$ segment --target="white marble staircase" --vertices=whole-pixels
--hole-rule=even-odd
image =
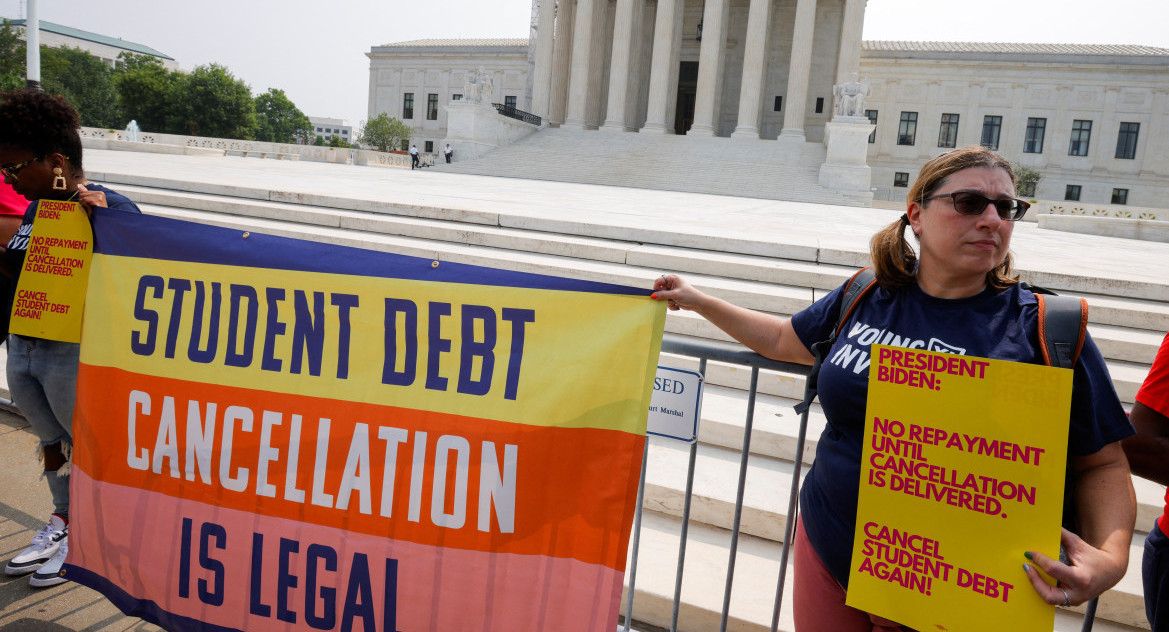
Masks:
[[[236,228],[438,259],[645,286],[664,269],[683,271],[697,286],[734,302],[778,314],[792,314],[852,273],[852,266],[817,263],[813,258],[778,259],[712,249],[718,239],[701,242],[702,248],[680,246],[667,229],[603,238],[604,228],[587,228],[587,218],[576,218],[580,232],[567,222],[524,220],[525,228],[504,228],[472,213],[444,213],[423,205],[393,210],[353,210],[358,204],[342,208],[272,201],[267,190],[199,184],[196,194],[175,186],[125,174],[123,185],[115,172],[105,177],[149,213]],[[679,629],[694,632],[718,629],[740,450],[743,440],[748,370],[712,362],[707,373],[708,389],[703,412]],[[797,418],[791,407],[804,390],[801,376],[765,371],[760,380],[735,578],[728,629],[762,631],[770,626],[789,483],[793,467]],[[1148,297],[1169,291],[1169,282],[1164,288],[1097,283],[1073,274],[1065,287],[1056,276],[1045,279],[1053,289],[1075,288],[1093,304],[1091,331],[1105,355],[1122,400],[1130,404],[1165,331],[1169,330],[1169,304]],[[658,627],[669,627],[687,458],[685,447],[654,438],[650,448],[640,562],[634,596],[634,620]],[[1127,577],[1102,598],[1096,630],[1147,629],[1140,598],[1140,539],[1159,511],[1163,489],[1138,479],[1139,518]],[[667,332],[703,340],[725,340],[726,336],[692,313],[669,313]],[[824,417],[815,406],[804,461],[810,461]],[[1055,630],[1079,630],[1075,611],[1058,609]],[[698,364],[691,358],[663,355],[662,364],[691,368]],[[792,631],[789,593],[780,620],[780,630]],[[740,251],[753,251],[751,244],[737,244]],[[605,139],[623,135],[588,133]]]
[[[581,131],[545,128],[514,143],[494,150],[473,160],[457,161],[451,164],[436,164],[434,169],[457,173],[584,183],[855,206],[870,206],[872,193],[847,194],[829,190],[818,185],[819,168],[825,160],[826,150],[822,143],[786,143],[773,140],[749,140],[599,131]]]

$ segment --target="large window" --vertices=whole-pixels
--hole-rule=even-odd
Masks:
[[[429,93],[427,100],[427,114],[426,116],[427,120],[437,120],[438,116],[438,93]]]
[[[504,106],[511,108],[516,108],[517,102],[517,97],[513,95],[511,96],[504,96]]]
[[[1123,205],[1127,204],[1128,189],[1120,188],[1114,188],[1112,191],[1111,203],[1114,204]]]
[[[872,125],[876,126],[878,118],[878,110],[865,110],[865,114],[869,121]],[[876,130],[875,126],[868,139],[869,144],[875,143],[876,134]]]
[[[1026,132],[1024,147],[1024,153],[1042,153],[1043,149],[1045,133],[1046,118],[1028,118]]]
[[[1081,193],[1081,185],[1074,185],[1068,184],[1065,189],[1065,200],[1070,201],[1079,201]]]
[[[1000,138],[1002,121],[1002,117],[995,115],[985,115],[980,145],[992,150],[998,150]]]
[[[902,111],[900,119],[897,144],[911,146],[915,144],[915,140],[918,114],[917,112],[908,112]]]
[[[1088,120],[1074,120],[1070,140],[1069,151],[1069,155],[1074,156],[1087,156],[1088,154],[1091,133],[1092,121]]]
[[[414,101],[414,93],[404,93],[403,100],[403,113],[402,115],[404,120],[413,119]]]
[[[434,145],[433,141],[425,141],[424,146],[424,151],[427,153],[433,153],[434,149]]]
[[[952,148],[956,147],[958,130],[959,114],[943,113],[941,116],[941,120],[938,139],[938,147],[947,148]]]
[[[1136,149],[1140,124],[1131,122],[1122,122],[1120,125],[1115,157],[1119,159],[1134,159],[1136,154]]]
[[[909,177],[909,172],[895,172],[894,182],[893,187],[908,187]]]

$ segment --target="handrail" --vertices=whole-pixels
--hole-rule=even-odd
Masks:
[[[743,445],[741,449],[734,519],[719,631],[725,631],[731,614],[730,596],[734,579],[736,550],[738,546],[740,519],[743,506],[743,490],[746,473],[747,456],[750,452],[751,429],[758,386],[758,372],[762,369],[806,376],[811,373],[811,366],[768,359],[736,343],[696,339],[674,334],[664,334],[661,352],[699,359],[699,372],[705,376],[708,361],[751,367],[751,383],[748,396]],[[771,632],[777,632],[790,554],[790,544],[794,535],[800,479],[807,428],[807,411],[800,416],[791,487],[788,491],[787,522],[782,544],[779,573],[773,605]],[[699,442],[695,441],[689,446],[689,460],[675,583],[670,631],[677,632],[681,598],[681,590],[686,558],[685,554],[689,523],[697,447]],[[627,600],[623,631],[628,632],[636,617],[633,604],[636,586],[640,525],[643,501],[646,455],[644,454],[636,513]],[[1090,632],[1095,618],[1095,600],[1085,611],[1081,632]]]
[[[542,118],[538,116],[501,103],[492,103],[493,106],[499,114],[539,127],[542,122]]]

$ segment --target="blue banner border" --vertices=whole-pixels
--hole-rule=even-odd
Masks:
[[[653,290],[627,286],[449,262],[439,262],[429,259],[214,226],[163,217],[114,211],[106,208],[95,208],[93,218],[95,254],[281,270],[438,282],[597,293],[647,297]],[[200,246],[205,243],[218,243],[214,254]]]

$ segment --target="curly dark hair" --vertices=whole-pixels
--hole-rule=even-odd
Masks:
[[[25,149],[38,156],[59,153],[66,157],[75,170],[82,170],[82,148],[79,132],[80,122],[78,112],[63,97],[50,95],[36,90],[21,89],[0,93],[0,145],[11,148]]]

